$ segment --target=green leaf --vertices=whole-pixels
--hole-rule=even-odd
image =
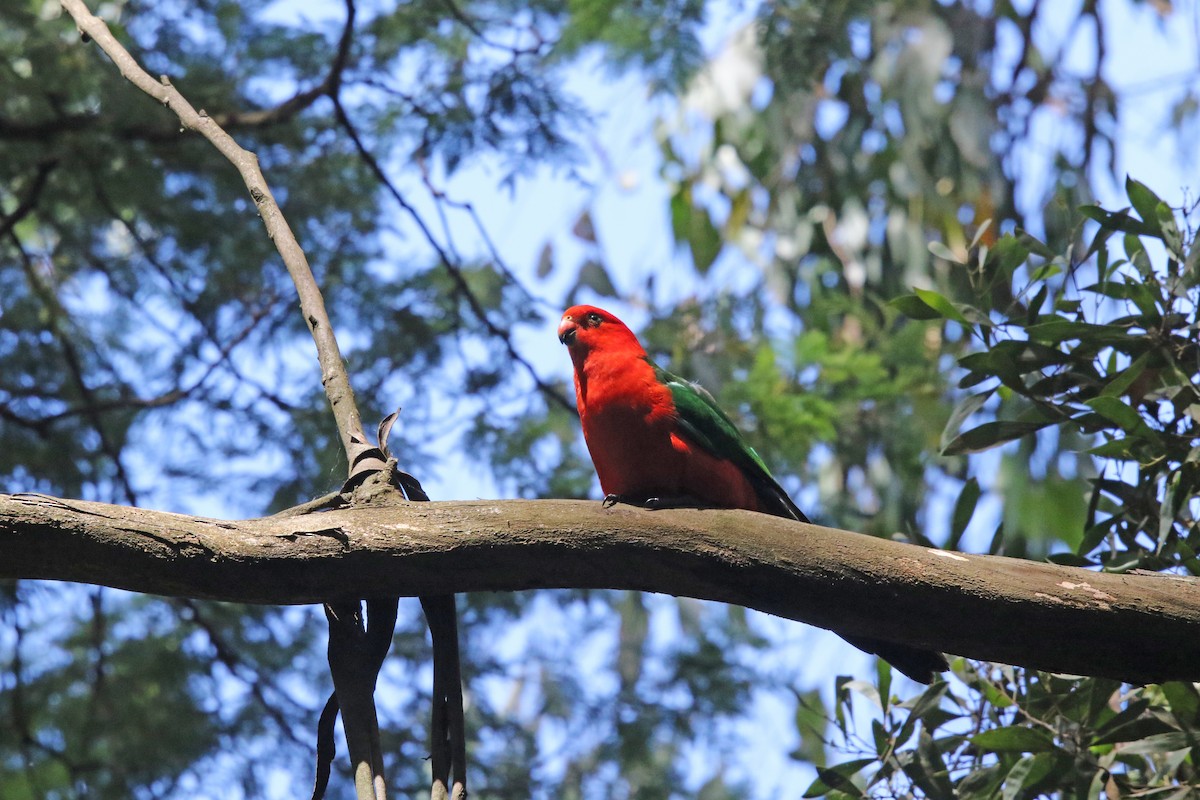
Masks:
[[[1033,433],[1054,423],[1050,421],[997,421],[983,424],[958,436],[942,449],[942,454],[948,456],[977,453]]]
[[[1127,329],[1117,325],[1088,323],[1059,318],[1029,326],[1026,331],[1031,338],[1041,342],[1054,343],[1073,340],[1086,341],[1098,344],[1125,344],[1133,337]]]
[[[1050,287],[1049,283],[1043,283],[1038,291],[1027,305],[1027,309],[1026,324],[1033,324],[1037,319],[1049,293]]]
[[[1129,261],[1137,270],[1143,281],[1149,282],[1154,280],[1153,270],[1145,246],[1139,237],[1131,234],[1126,234],[1123,238],[1124,247]]]
[[[976,478],[972,477],[965,482],[954,507],[951,525],[951,534],[947,544],[947,549],[956,549],[973,515],[981,494],[981,489]]]
[[[722,249],[723,241],[707,210],[693,203],[691,184],[683,184],[672,197],[670,204],[673,234],[677,243],[683,243],[688,246],[696,270],[702,275],[706,274]]]
[[[792,689],[796,699],[795,725],[800,741],[799,746],[790,754],[792,758],[814,764],[824,761],[827,733],[830,722],[828,712],[819,691],[815,689],[803,692]]]
[[[943,450],[958,433],[963,423],[981,408],[992,395],[994,390],[987,391],[968,396],[957,404],[947,421],[941,437],[941,446]]]
[[[1152,226],[1134,217],[1126,210],[1111,212],[1097,206],[1081,206],[1080,211],[1101,225],[1103,233],[1110,234],[1116,232],[1137,235],[1145,235],[1158,236],[1157,226]],[[1090,255],[1101,247],[1109,236],[1097,237],[1086,255]]]
[[[1014,703],[1013,699],[1002,689],[989,680],[982,680],[979,685],[979,690],[988,703],[999,709],[1011,707]]]
[[[942,317],[956,321],[964,325],[970,324],[967,319],[953,303],[936,291],[918,288],[914,288],[915,294],[931,308],[938,312]]]
[[[1200,715],[1200,695],[1197,691],[1194,684],[1180,681],[1171,681],[1161,684],[1160,688],[1166,697],[1172,712],[1183,722],[1190,725],[1194,725]]]
[[[886,730],[882,724],[878,719],[871,719],[872,739],[876,749],[876,754],[881,760],[886,757],[891,749],[889,738]],[[882,662],[882,658],[877,660]]]
[[[915,320],[925,320],[938,319],[943,316],[936,310],[932,308],[916,294],[899,296],[889,301],[887,305],[897,309],[901,314]]]
[[[897,707],[909,709],[909,714],[896,738],[897,747],[901,746],[906,743],[916,729],[917,724],[923,720],[925,716],[936,710],[948,691],[948,684],[944,681],[938,680],[915,698],[899,703]]]
[[[891,666],[883,658],[876,658],[876,665],[878,692],[882,705],[882,710],[886,713],[891,702],[890,692],[893,676],[893,671]]]
[[[954,788],[949,779],[948,769],[942,756],[927,727],[923,727],[918,738],[917,758],[906,767],[905,771],[926,797],[955,797]]]
[[[860,798],[865,796],[862,790],[851,781],[851,776],[857,774],[864,768],[878,761],[874,758],[867,758],[849,761],[829,768],[816,766],[818,778],[811,784],[803,795],[804,798],[821,797],[833,791],[840,791],[852,797]]]
[[[1058,254],[1051,249],[1047,245],[1023,230],[1017,230],[1017,235],[1022,246],[1030,252],[1038,255],[1047,260],[1053,260]]]
[[[1101,396],[1085,401],[1085,405],[1107,419],[1117,424],[1128,434],[1145,438],[1155,442],[1159,441],[1161,437],[1158,432],[1150,428],[1140,413],[1117,397],[1107,396]]]
[[[957,797],[963,800],[988,800],[995,797],[1004,773],[999,765],[994,764],[983,767],[975,767],[959,781],[956,787]]]
[[[1033,753],[1053,751],[1056,747],[1049,734],[1041,730],[1025,727],[1005,727],[985,731],[970,738],[971,743],[981,749],[994,752],[1014,752]]]
[[[1139,280],[1134,280],[1128,276],[1122,276],[1126,279],[1122,282],[1112,281],[1103,281],[1084,288],[1083,292],[1099,294],[1115,299],[1132,301],[1144,315],[1156,318],[1161,316],[1159,309],[1159,299],[1150,286]]]
[[[1147,698],[1141,698],[1132,702],[1123,710],[1098,729],[1091,745],[1103,745],[1136,741],[1175,730],[1171,726],[1154,716],[1144,715],[1150,704]]]
[[[994,272],[996,281],[1006,281],[1010,280],[1016,268],[1028,259],[1030,251],[1017,236],[1009,234],[1002,237],[994,244],[988,254],[987,266]]]
[[[1127,461],[1140,460],[1139,451],[1146,443],[1139,438],[1128,438],[1124,437],[1110,440],[1102,444],[1084,451],[1086,454],[1102,458]]]
[[[1189,739],[1191,735],[1189,732],[1176,730],[1153,735],[1133,741],[1127,741],[1120,750],[1123,755],[1153,755],[1165,753],[1189,747],[1190,745]]]
[[[1168,475],[1165,489],[1159,511],[1159,529],[1157,537],[1157,552],[1161,552],[1173,530],[1180,504],[1180,489],[1182,474],[1178,469]]]
[[[1184,262],[1187,258],[1183,248],[1183,238],[1177,223],[1174,211],[1164,203],[1160,203],[1156,209],[1157,219],[1164,244],[1173,257],[1180,262]]]
[[[588,259],[581,268],[575,286],[571,293],[573,294],[582,288],[587,288],[599,295],[606,297],[614,298],[618,295],[605,266],[596,259]]]
[[[1126,191],[1132,205],[1144,222],[1153,223],[1157,233],[1157,224],[1158,218],[1157,207],[1164,202],[1143,183],[1127,176],[1126,183]]]
[[[1046,263],[1034,270],[1030,277],[1031,282],[1036,283],[1046,281],[1062,273],[1063,269],[1060,263],[1060,259],[1056,256],[1054,260]]]
[[[1034,755],[1020,758],[1005,777],[1002,794],[1002,800],[1016,800],[1021,794],[1026,785],[1033,782],[1030,777],[1034,767]]]

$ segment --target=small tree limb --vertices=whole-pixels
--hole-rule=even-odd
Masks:
[[[378,597],[570,587],[632,589],[727,602],[846,633],[908,643],[953,654],[1059,672],[1104,676],[1137,683],[1200,679],[1200,579],[1170,575],[1102,573],[1004,557],[954,553],[805,524],[745,511],[676,509],[653,511],[581,501],[496,501],[379,504],[301,516],[226,522],[113,505],[26,494],[0,497],[0,579],[33,578],[79,581],[150,593],[252,603],[294,604]]]
[[[368,447],[346,370],[321,293],[305,255],[273,195],[254,153],[243,148],[205,110],[198,111],[163,75],[157,80],[144,70],[127,50],[110,32],[105,22],[91,13],[82,0],[62,0],[62,6],[74,20],[81,33],[92,39],[109,57],[128,81],[175,113],[184,129],[197,132],[210,142],[239,172],[276,247],[296,287],[303,315],[314,339],[322,372],[322,379],[345,450],[352,465],[358,452]],[[338,78],[328,80],[329,86],[337,86]],[[340,75],[340,68],[331,74]]]
[[[345,365],[319,288],[305,254],[273,196],[255,154],[243,148],[205,111],[197,111],[164,75],[156,82],[112,35],[104,21],[92,14],[82,0],[63,0],[62,5],[85,36],[91,38],[115,62],[123,77],[176,113],[183,128],[200,133],[238,170],[295,285],[304,318],[313,338],[322,372],[322,381],[349,466],[349,482],[361,483],[365,476],[384,468],[384,455],[367,440]],[[375,663],[357,641],[362,614],[351,614],[351,604],[325,608],[330,622],[330,662],[343,719],[359,800],[383,800],[385,794],[379,733],[373,693],[382,657]],[[353,0],[346,0],[347,18],[328,79],[314,91],[336,97],[349,52],[354,27],[355,9]],[[298,97],[296,106],[311,102],[314,97]],[[113,457],[120,471],[120,460]]]

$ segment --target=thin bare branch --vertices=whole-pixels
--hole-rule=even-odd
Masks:
[[[40,276],[31,256],[25,249],[14,230],[10,229],[8,234],[19,256],[30,289],[41,301],[49,319],[48,328],[57,341],[64,363],[82,402],[82,413],[95,431],[100,443],[100,449],[113,464],[116,481],[130,505],[137,505],[137,496],[122,459],[122,445],[113,439],[99,408],[101,402],[87,380],[84,365],[75,341],[68,330],[70,315],[60,300],[54,285]],[[32,427],[39,428],[38,422],[32,422]]]
[[[54,160],[46,160],[38,164],[36,171],[29,184],[24,194],[12,211],[0,218],[0,238],[4,237],[20,222],[31,213],[36,207],[49,176],[58,163]]]
[[[241,147],[212,117],[196,110],[165,76],[157,80],[148,74],[113,36],[104,22],[89,11],[81,0],[63,0],[63,6],[75,21],[81,32],[91,38],[115,63],[123,76],[144,92],[174,111],[183,127],[201,134],[239,170],[269,234],[275,244],[296,286],[303,314],[313,336],[322,370],[322,379],[349,462],[355,464],[355,456],[366,447],[361,420],[341,355],[323,299],[305,255],[280,209],[260,168],[255,154]]]
[[[512,340],[511,332],[503,329],[494,322],[470,287],[459,266],[436,238],[423,219],[393,183],[365,143],[344,108],[339,98],[334,96],[336,118],[346,131],[363,161],[381,184],[418,227],[453,281],[456,291],[464,298],[475,317],[484,327],[488,334],[501,342],[510,358],[528,373],[540,393],[550,401],[572,414],[578,413],[574,403],[541,377],[535,368],[516,348]]]
[[[353,30],[349,19],[340,36],[338,46],[328,72],[320,82],[308,88],[298,90],[295,94],[272,107],[250,111],[235,110],[211,113],[211,119],[224,130],[242,130],[267,127],[287,122],[339,87],[347,65]],[[55,118],[34,120],[0,117],[0,139],[32,141],[44,140],[65,133],[77,132],[107,122],[101,113],[90,113],[63,114]],[[154,128],[143,125],[123,125],[118,121],[115,126],[115,135],[122,140],[151,141],[171,141],[180,139],[178,127],[173,125]]]

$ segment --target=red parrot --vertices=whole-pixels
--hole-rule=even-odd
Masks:
[[[707,391],[654,365],[632,331],[610,312],[586,304],[567,308],[558,327],[558,338],[567,348],[573,362],[576,398],[584,436],[608,504],[619,501],[655,506],[689,504],[744,509],[809,522]],[[844,636],[852,645],[880,656],[914,679],[929,684],[935,672],[948,669],[943,655],[902,644],[855,636]]]

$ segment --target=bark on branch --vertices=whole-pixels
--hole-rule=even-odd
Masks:
[[[374,505],[293,517],[222,521],[29,494],[0,497],[0,579],[35,578],[85,582],[149,593],[251,603],[294,604],[384,596],[565,587],[633,589],[728,602],[847,633],[901,641],[959,655],[1062,672],[1105,676],[1137,683],[1200,679],[1200,579],[1152,574],[1115,575],[1001,557],[951,553],[740,511],[683,509],[655,511],[577,501],[492,501]]]

